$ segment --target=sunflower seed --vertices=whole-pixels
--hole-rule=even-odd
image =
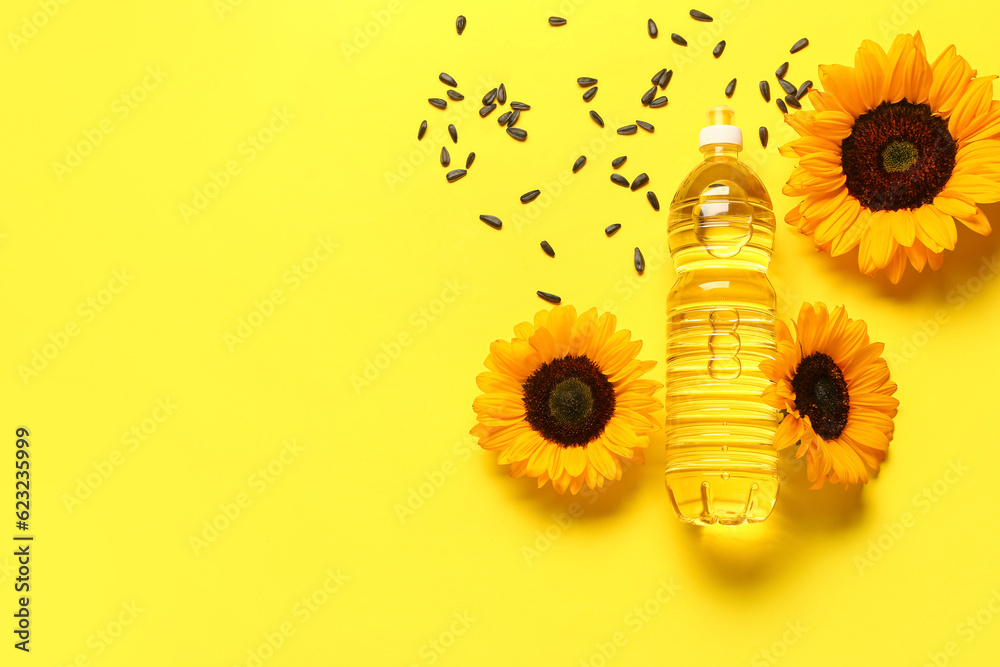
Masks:
[[[657,86],[653,85],[641,98],[641,102],[643,106],[648,106],[655,96],[657,91]]]
[[[612,166],[616,169],[620,167],[627,160],[627,156],[621,156],[616,158],[612,162]]]
[[[595,111],[591,110],[589,113],[591,117],[594,121],[596,123],[601,127],[605,126],[604,122],[600,115]]]
[[[507,127],[514,127],[516,123],[519,119],[520,113],[520,109],[513,109],[507,123]]]
[[[657,83],[661,89],[665,89],[669,83],[671,79],[673,74],[673,70],[668,70],[660,76],[660,78]]]
[[[586,77],[579,77],[577,80],[578,85],[585,88],[592,86],[598,83],[598,81],[596,78]]]
[[[622,225],[618,223],[614,223],[605,228],[605,234],[609,237],[613,236],[616,232],[620,230]]]
[[[591,101],[598,91],[598,86],[593,86],[595,87],[590,88],[583,93],[583,100],[588,102]]]
[[[778,80],[779,84],[786,94],[795,94],[797,90],[795,86],[786,80],[782,78]]]
[[[498,104],[502,105],[506,103],[507,98],[506,89],[503,83],[501,83],[498,89],[496,100]]]
[[[809,89],[813,87],[813,82],[810,80],[805,80],[799,87],[795,94],[796,100],[801,100],[809,91]]]
[[[440,155],[440,161],[442,166],[446,167],[450,165],[450,155],[446,148],[442,147]]]
[[[659,108],[665,106],[668,102],[667,96],[661,96],[650,102],[649,107],[652,108]]]
[[[658,34],[658,30],[656,25],[654,21],[650,18],[647,23],[647,27],[648,33],[651,38],[657,38]]]
[[[507,111],[500,115],[497,121],[499,125],[503,125],[507,123],[513,112],[511,111]]]
[[[623,187],[629,187],[629,182],[624,177],[617,173],[613,173],[610,178],[612,182]]]
[[[707,22],[712,22],[714,18],[698,10],[691,9],[689,13],[691,17],[698,21]]]
[[[524,194],[520,196],[520,201],[525,204],[529,203],[535,199],[540,194],[540,190],[535,189]]]
[[[528,104],[516,101],[512,101],[510,105],[511,108],[517,110],[530,110],[531,107]]]
[[[450,183],[458,180],[462,178],[467,174],[467,170],[463,169],[457,169],[449,172],[446,176],[447,181]]]
[[[644,258],[639,248],[637,246],[634,251],[634,265],[637,272],[641,275],[643,272],[645,267],[645,263]]]
[[[647,174],[643,172],[636,177],[632,182],[630,187],[631,191],[635,191],[648,184],[649,178]]]
[[[676,33],[671,33],[671,40],[676,44],[682,46],[687,46],[687,41],[680,35]]]
[[[637,125],[633,124],[624,126],[617,128],[617,133],[620,135],[634,135],[637,131]]]
[[[637,120],[636,123],[637,125],[646,131],[652,133],[655,129],[653,125],[647,122],[641,120]]]
[[[766,148],[768,141],[768,131],[766,127],[762,126],[759,129],[759,137],[762,147]]]
[[[727,84],[725,90],[725,94],[727,98],[731,98],[734,93],[737,81],[736,77]]]
[[[585,164],[588,159],[584,156],[580,156],[574,163],[572,169],[573,173],[578,172]]]
[[[466,26],[467,22],[466,17],[462,15],[459,15],[456,20],[456,26],[457,34],[460,35],[462,34]]]
[[[775,72],[775,76],[779,79],[783,78],[787,72],[789,64],[786,60],[777,68]]]
[[[453,141],[453,143],[457,143],[458,138],[457,129],[453,124],[449,124],[448,131]]]
[[[519,141],[525,141],[527,137],[527,133],[524,129],[513,127],[509,127],[505,130],[510,136]]]
[[[561,302],[561,298],[557,295],[542,291],[536,291],[536,294],[541,298],[546,301],[554,304],[558,304]]]
[[[718,59],[723,53],[725,49],[726,45],[725,40],[721,40],[713,49],[713,56]]]
[[[769,84],[766,80],[762,80],[759,84],[759,89],[762,96],[765,102],[770,102],[770,88]]]
[[[794,43],[790,49],[790,53],[794,54],[800,51],[809,45],[809,42],[807,38],[802,38]]]
[[[551,16],[553,17],[549,17],[548,21],[551,26],[562,26],[567,23],[566,19],[561,17]]]
[[[475,152],[470,152],[467,158],[465,168],[468,169],[471,167],[474,161],[476,156]]]
[[[482,99],[482,105],[488,105],[494,102],[498,92],[498,88],[494,88],[487,92]]]
[[[659,211],[660,209],[659,201],[654,192],[650,190],[646,194],[647,199],[652,207],[655,211]]]
[[[498,217],[491,215],[484,214],[479,216],[479,219],[491,227],[495,229],[502,229],[502,221]]]
[[[540,246],[547,255],[551,257],[555,257],[555,253],[554,250],[548,242],[543,240],[540,244]]]
[[[655,85],[659,83],[660,78],[666,74],[666,67],[660,70],[652,77],[650,81]]]
[[[440,109],[445,109],[447,106],[447,102],[440,98],[428,98],[428,102],[433,106]]]
[[[457,83],[453,77],[446,73],[443,72],[439,74],[439,80],[448,86],[453,87],[457,87]]]
[[[785,101],[787,105],[796,109],[802,109],[801,105],[798,99],[793,95],[790,94],[785,96]]]
[[[425,120],[421,122],[418,132],[418,140],[421,140],[425,134],[427,129],[427,121]]]
[[[479,115],[482,117],[486,117],[498,106],[494,103],[492,103],[482,107],[479,111]]]
[[[449,98],[455,101],[460,101],[464,100],[464,95],[455,90],[448,89],[446,92]]]
[[[776,103],[779,108],[782,112],[783,113],[787,114],[788,112],[787,108],[783,99],[779,98],[776,98]]]

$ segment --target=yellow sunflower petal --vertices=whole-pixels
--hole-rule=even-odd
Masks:
[[[960,142],[971,134],[973,130],[979,127],[974,121],[978,118],[986,117],[990,110],[992,99],[992,83],[996,75],[977,77],[969,85],[967,89],[957,103],[948,123],[949,131],[955,139]]]
[[[867,109],[859,93],[854,69],[841,65],[835,64],[833,65],[820,65],[819,70],[819,80],[824,89],[835,97],[844,111],[856,117],[862,115]]]
[[[789,413],[782,421],[779,425],[775,434],[774,445],[775,449],[781,450],[798,442],[802,436],[804,429],[802,421]]]
[[[855,55],[855,71],[860,100],[866,109],[873,109],[882,102],[882,91],[884,86],[887,63],[887,56],[879,45],[870,40],[864,40]]]
[[[932,64],[933,78],[928,97],[928,102],[932,110],[944,117],[950,116],[954,108],[975,72],[964,58],[957,55],[955,45],[949,45]]]
[[[915,239],[916,223],[915,215],[909,209],[901,209],[894,211],[887,211],[885,218],[891,230],[893,237],[900,246],[911,246]],[[897,255],[901,253],[894,253]]]
[[[952,216],[944,212],[935,204],[929,204],[915,210],[917,221],[917,238],[930,249],[935,252],[939,252],[943,249],[953,250],[957,239],[957,230]]]
[[[1000,183],[979,175],[963,173],[965,174],[953,174],[945,187],[949,190],[958,190],[974,201],[982,203],[992,203],[1000,200]]]

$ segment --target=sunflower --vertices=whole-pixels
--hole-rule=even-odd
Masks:
[[[484,365],[490,370],[477,376],[477,386],[484,392],[472,403],[479,422],[471,431],[484,449],[499,452],[498,463],[510,465],[510,476],[537,478],[539,488],[551,480],[556,491],[578,493],[585,481],[591,489],[603,486],[605,479],[621,479],[623,459],[633,463],[643,463],[643,449],[649,445],[649,433],[658,427],[653,415],[663,407],[653,394],[663,386],[659,382],[641,378],[657,362],[636,360],[642,341],[631,341],[629,330],[616,330],[616,317],[608,312],[599,316],[593,308],[578,316],[573,306],[558,306],[536,313],[533,324],[524,322],[516,326],[514,339],[493,341]]]
[[[850,319],[841,305],[829,313],[824,303],[802,304],[796,324],[797,342],[785,324],[779,321],[777,328],[778,345],[775,359],[761,362],[760,369],[775,383],[763,391],[764,400],[770,405],[787,413],[777,429],[773,446],[779,450],[798,443],[796,457],[806,456],[808,478],[818,489],[828,480],[834,483],[868,483],[869,469],[877,472],[892,438],[899,400],[892,397],[897,387],[890,379],[887,364],[881,357],[883,343],[870,343],[865,322]]]
[[[805,197],[784,218],[814,240],[818,249],[839,256],[858,246],[858,267],[869,276],[884,268],[893,284],[899,281],[909,261],[920,272],[928,263],[934,270],[941,266],[944,250],[954,250],[957,236],[955,219],[983,236],[991,233],[990,223],[975,203],[1000,202],[1000,102],[992,100],[992,76],[976,77],[976,71],[949,45],[932,64],[928,61],[921,35],[898,34],[888,53],[868,39],[857,49],[854,68],[838,65],[819,66],[819,79],[826,92],[813,91],[808,95],[815,110],[786,115],[785,120],[801,136],[781,148],[781,155],[800,158],[782,193]]]

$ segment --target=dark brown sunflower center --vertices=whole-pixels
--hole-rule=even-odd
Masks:
[[[594,362],[587,357],[569,355],[541,365],[522,385],[526,419],[530,426],[548,440],[564,447],[582,446],[599,436],[614,413],[615,403],[615,393],[612,384]]]
[[[826,440],[833,440],[840,436],[847,424],[850,406],[848,389],[841,370],[829,356],[818,351],[804,358],[797,367],[791,384],[795,395],[795,404],[800,413],[809,416],[814,431]]]
[[[948,181],[955,166],[957,149],[956,143],[948,130],[947,120],[932,114],[929,105],[911,103],[904,100],[896,103],[885,102],[856,118],[851,134],[842,143],[842,166],[848,192],[864,206],[873,210],[892,210],[916,208],[932,202]]]

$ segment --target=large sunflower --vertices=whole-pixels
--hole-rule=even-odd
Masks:
[[[599,316],[593,308],[578,316],[573,306],[558,306],[535,314],[534,324],[523,322],[515,327],[515,339],[492,342],[485,364],[489,370],[477,376],[477,384],[483,392],[473,403],[479,423],[471,430],[483,448],[499,452],[498,463],[510,465],[510,475],[538,478],[538,488],[551,480],[556,491],[578,493],[585,481],[590,488],[602,487],[606,479],[620,480],[622,470],[621,460],[643,463],[643,449],[649,445],[649,433],[659,427],[653,415],[663,407],[653,395],[663,385],[641,377],[657,363],[635,359],[643,343],[630,340],[629,330],[616,331],[616,317],[608,312]]]
[[[956,219],[977,233],[989,235],[990,224],[976,203],[1000,202],[1000,102],[992,100],[992,76],[976,77],[976,73],[951,45],[930,64],[920,35],[898,34],[888,53],[868,39],[857,49],[854,68],[838,65],[819,66],[819,79],[825,90],[808,93],[815,111],[801,111],[784,117],[800,136],[781,148],[782,155],[801,158],[782,193],[805,198],[786,215],[785,220],[813,238],[818,248],[838,256],[859,245],[859,269],[870,276],[884,268],[893,284],[900,280],[908,261],[920,272],[927,263],[935,270],[941,266],[944,250],[953,250],[956,242]]]
[[[776,431],[774,445],[779,450],[798,443],[796,457],[807,457],[807,477],[818,489],[828,480],[834,483],[868,483],[870,470],[877,471],[892,438],[899,400],[892,397],[897,387],[890,379],[887,364],[881,357],[883,343],[870,343],[865,322],[850,319],[841,305],[829,313],[824,303],[802,305],[796,324],[797,342],[784,322],[779,321],[777,327],[778,348],[775,359],[762,362],[759,368],[775,383],[763,391],[764,401],[787,413]]]

